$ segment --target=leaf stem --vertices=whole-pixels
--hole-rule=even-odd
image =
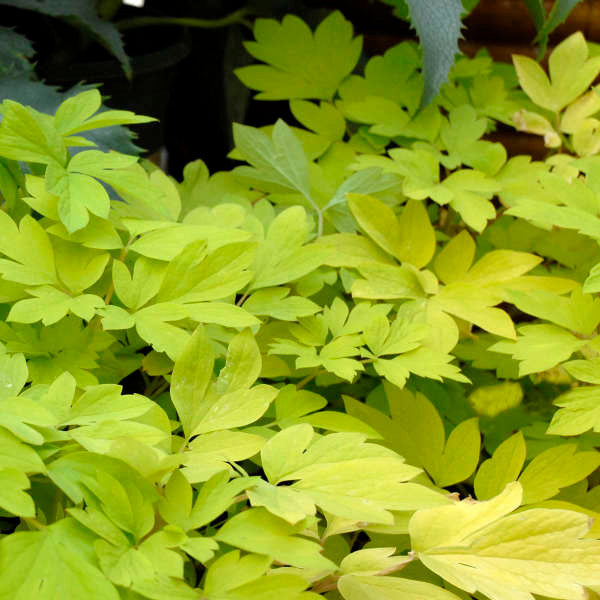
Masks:
[[[236,23],[247,24],[245,17],[249,15],[250,11],[246,8],[242,8],[219,19],[206,19],[183,17],[169,17],[147,16],[134,17],[121,20],[115,23],[116,28],[120,31],[124,31],[128,29],[143,27],[167,25],[190,27],[205,28],[209,29],[225,27]]]
[[[301,389],[304,387],[311,381],[315,378],[322,372],[323,372],[320,368],[316,368],[313,372],[301,380],[296,385],[296,389]]]

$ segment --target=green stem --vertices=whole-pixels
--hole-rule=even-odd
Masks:
[[[312,373],[308,375],[297,383],[296,387],[298,390],[303,388],[318,375],[323,371],[319,368],[316,368]]]
[[[167,25],[172,25],[193,27],[206,28],[216,28],[225,27],[237,23],[245,23],[244,17],[248,15],[249,11],[244,7],[228,15],[219,19],[206,19],[179,17],[157,17],[149,16],[133,17],[128,19],[124,19],[115,23],[116,28],[120,31],[124,31],[128,29],[140,27]]]

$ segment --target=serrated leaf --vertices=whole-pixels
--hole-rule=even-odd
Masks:
[[[433,8],[424,4],[418,0],[405,0],[410,10],[410,20],[416,31],[424,52],[423,66],[425,81],[425,88],[422,100],[422,105],[429,104],[439,91],[440,87],[446,80],[451,67],[454,62],[455,55],[459,53],[458,40],[461,36],[461,16],[464,9],[460,0],[444,0],[437,6]]]

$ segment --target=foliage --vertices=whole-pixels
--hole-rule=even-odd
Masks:
[[[419,38],[424,55],[425,92],[422,103],[428,104],[438,93],[442,84],[447,80],[449,72],[459,51],[457,43],[461,37],[462,19],[478,4],[480,0],[441,0],[434,6],[420,0],[380,0],[385,3],[392,6],[394,15],[411,23]],[[570,13],[581,0],[556,0],[548,13],[543,0],[523,0],[532,18],[537,34],[533,42],[539,44],[539,57],[543,57],[546,51],[549,35],[566,20]]]
[[[258,129],[236,124],[234,156],[246,164],[211,176],[201,160],[187,166],[182,183],[130,155],[101,151],[80,135],[89,130],[145,120],[124,111],[101,111],[98,90],[87,90],[61,104],[53,116],[5,99],[0,127],[0,311],[0,599],[113,599],[308,600],[312,598],[533,600],[534,595],[569,600],[600,592],[599,466],[598,367],[598,194],[596,153],[575,142],[581,123],[600,112],[589,108],[588,86],[600,69],[578,34],[556,49],[550,61],[550,79],[519,57],[516,74],[483,56],[459,62],[435,103],[419,112],[424,87],[418,48],[406,42],[367,62],[363,75],[352,74],[361,49],[349,23],[335,12],[312,33],[297,17],[258,21],[250,51],[265,64],[239,69],[239,78],[266,98],[286,98],[297,122]],[[504,146],[484,138],[495,122],[520,124],[524,110],[549,120],[563,150],[542,161],[507,156]],[[333,61],[323,37],[340,48]],[[579,69],[565,68],[566,52]]]

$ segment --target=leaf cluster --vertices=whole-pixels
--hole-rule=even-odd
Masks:
[[[257,128],[236,124],[232,155],[244,163],[230,171],[210,174],[200,159],[187,166],[181,183],[136,156],[98,149],[82,132],[148,120],[125,111],[101,111],[99,92],[90,89],[62,103],[53,116],[6,99],[0,133],[0,599],[209,600],[409,599],[581,599],[600,592],[599,410],[598,197],[596,155],[555,154],[540,162],[525,156],[508,158],[505,147],[485,138],[497,121],[510,123],[514,113],[547,97],[543,78],[528,84],[519,57],[513,73],[483,55],[460,61],[436,102],[419,112],[424,86],[419,49],[406,42],[367,62],[363,74],[353,73],[362,45],[340,13],[332,13],[313,31],[296,17],[258,21],[249,50],[263,62],[237,71],[242,80],[266,98],[288,100],[297,123]],[[585,97],[593,69],[585,55],[579,71],[564,70],[565,48],[581,57],[583,39],[576,35],[554,51],[549,97],[560,111]]]

